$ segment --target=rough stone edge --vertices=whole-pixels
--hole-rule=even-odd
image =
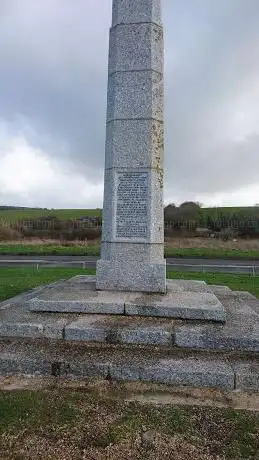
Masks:
[[[91,325],[87,327],[76,326],[75,322],[64,327],[64,340],[69,341],[97,342],[111,344],[130,344],[137,345],[141,344],[145,345],[162,346],[174,346],[174,326],[172,325],[170,329],[168,326],[138,326],[130,328],[128,327],[112,325],[97,326]]]
[[[234,373],[230,365],[221,360],[208,361],[201,360],[200,362],[202,369],[196,372],[191,359],[166,359],[166,366],[163,359],[154,361],[146,365],[132,361],[127,365],[123,363],[116,363],[113,359],[103,362],[97,361],[93,355],[89,360],[78,361],[72,365],[67,361],[63,360],[61,356],[57,356],[56,362],[48,358],[42,359],[27,359],[14,353],[0,357],[0,375],[10,376],[11,375],[54,375],[58,377],[66,376],[75,377],[96,377],[110,379],[118,379],[122,381],[135,381],[163,383],[172,385],[189,386],[200,388],[204,387],[209,388],[217,388],[233,390],[235,385],[235,378]],[[209,371],[205,368],[207,364]]]
[[[125,312],[126,316],[145,316],[177,319],[190,320],[211,321],[223,323],[226,321],[226,311],[222,304],[218,302],[217,308],[215,307],[212,309],[209,307],[205,309],[193,308],[189,307],[171,307],[159,306],[159,305],[155,307],[151,306],[141,306],[134,305],[127,303],[125,305]]]
[[[203,337],[204,326],[200,324],[195,325],[187,324],[177,324],[175,327],[175,346],[179,348],[186,348],[204,350],[235,351],[252,352],[259,353],[259,336],[257,337],[248,334],[241,336],[234,335],[234,333],[229,335],[223,335],[220,330],[215,330],[209,337],[208,333]]]
[[[259,360],[254,359],[246,362],[236,361],[232,362],[232,367],[235,377],[235,389],[237,390],[259,392]]]
[[[43,284],[41,285],[24,292],[13,297],[11,297],[1,302],[0,303],[0,310],[1,310],[5,309],[11,305],[15,304],[16,302],[20,302],[24,301],[26,302],[38,294],[44,289],[58,286],[62,282],[67,281],[65,280],[59,280],[52,283],[47,284]]]
[[[41,300],[35,297],[30,299],[28,307],[30,312],[41,312],[64,313],[76,313],[114,315],[124,315],[124,303],[120,304],[113,304],[109,303],[105,304],[100,302],[95,304],[79,301],[49,301]]]

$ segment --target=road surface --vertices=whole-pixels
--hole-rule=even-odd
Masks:
[[[167,268],[168,270],[206,272],[234,273],[239,274],[248,274],[259,275],[259,261],[215,259],[197,258],[167,258]],[[91,268],[95,268],[99,257],[87,256],[65,256],[61,255],[45,256],[24,256],[0,255],[0,267],[22,267],[27,266],[56,267]]]

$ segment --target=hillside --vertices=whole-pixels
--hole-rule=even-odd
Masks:
[[[6,222],[13,223],[19,220],[31,219],[35,219],[46,216],[46,217],[53,216],[57,217],[59,220],[78,219],[82,217],[91,216],[101,216],[101,209],[57,209],[25,208],[13,207],[9,207],[0,206],[0,220],[4,220]]]

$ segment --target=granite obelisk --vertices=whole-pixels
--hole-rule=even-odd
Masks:
[[[113,0],[113,12],[109,51],[107,111],[104,190],[102,239],[101,248],[101,258],[97,263],[97,271],[96,286],[98,290],[111,290],[157,292],[166,292],[166,266],[164,258],[163,176],[164,126],[164,86],[163,77],[164,57],[163,30],[161,18],[161,0]]]

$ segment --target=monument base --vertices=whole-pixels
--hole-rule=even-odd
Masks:
[[[100,259],[97,263],[96,290],[117,291],[128,291],[154,293],[166,293],[166,262],[164,259],[163,263],[147,264],[144,263],[140,264],[124,262],[115,263],[113,260],[104,260]]]
[[[190,385],[194,387],[205,387],[259,391],[259,364],[258,360],[259,342],[259,301],[252,294],[245,292],[235,292],[225,286],[208,286],[205,282],[185,280],[167,280],[167,294],[150,294],[137,292],[97,291],[95,276],[78,276],[68,280],[59,281],[46,286],[42,286],[0,303],[0,376],[20,375],[41,376],[55,375],[72,378],[113,378],[117,380],[165,383],[172,385]]]
[[[54,284],[53,286],[47,287],[38,295],[30,299],[27,305],[29,310],[35,312],[70,313],[79,313],[103,315],[121,315],[125,317],[134,316],[169,318],[208,321],[221,322],[225,322],[226,318],[226,311],[224,307],[206,283],[199,281],[167,280],[167,294],[155,293],[113,291],[100,290],[96,289],[96,278],[92,276],[77,276],[72,279]]]

